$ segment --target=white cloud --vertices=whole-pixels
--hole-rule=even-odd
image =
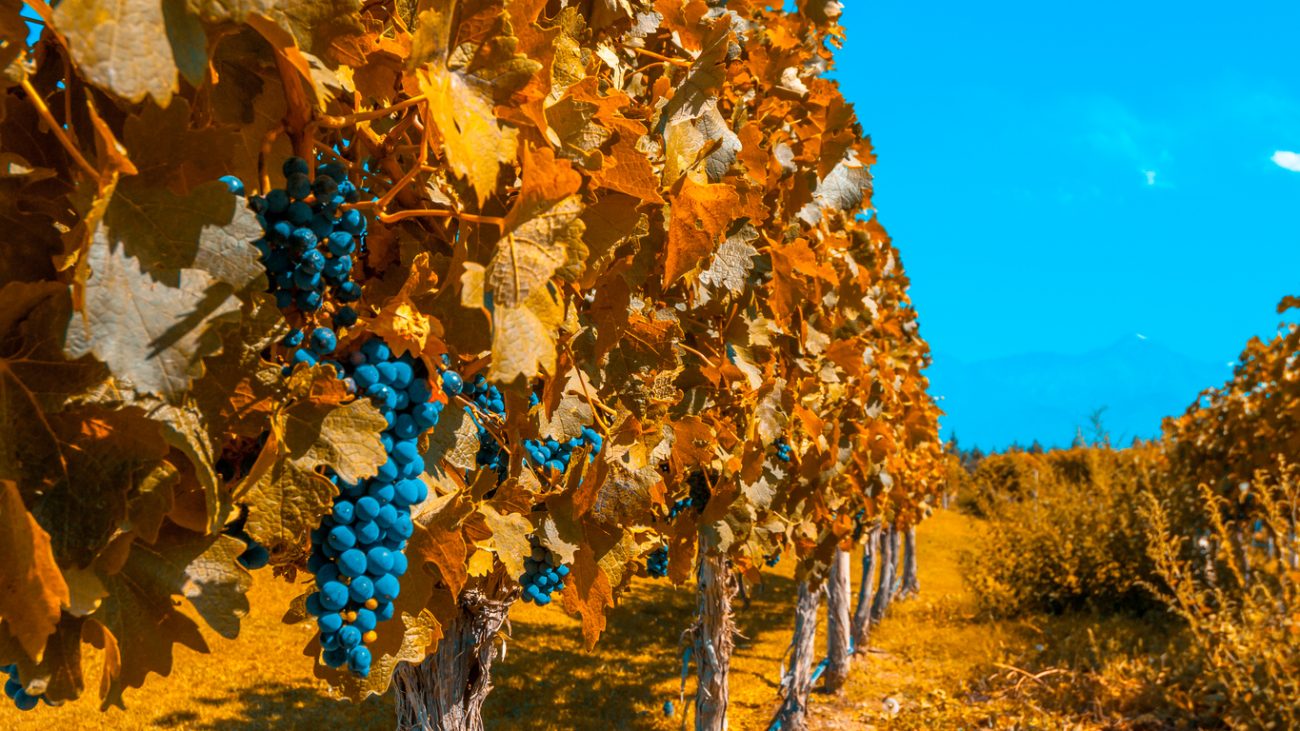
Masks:
[[[1274,152],[1270,159],[1278,166],[1290,171],[1296,172],[1300,172],[1300,153],[1289,151],[1279,150]]]
[[[1143,172],[1145,176],[1146,185],[1151,186],[1155,186],[1156,184],[1157,171],[1153,170],[1144,170]]]

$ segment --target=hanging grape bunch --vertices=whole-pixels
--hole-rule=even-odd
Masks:
[[[765,557],[765,564],[769,567],[774,567],[780,562],[781,558],[781,553],[777,552]]]
[[[317,617],[323,661],[331,667],[346,666],[362,678],[369,673],[372,657],[367,645],[377,640],[376,624],[394,616],[393,601],[400,593],[400,579],[407,569],[406,544],[414,529],[409,508],[425,500],[429,491],[420,477],[426,467],[419,451],[419,437],[438,422],[444,404],[431,400],[432,392],[423,362],[408,355],[396,357],[382,340],[373,337],[347,358],[344,375],[357,391],[369,398],[382,413],[389,427],[380,436],[388,458],[374,477],[350,483],[333,474],[330,479],[340,488],[331,511],[312,535],[313,552],[307,566],[315,574],[317,591],[307,599],[308,612]]]
[[[332,366],[352,392],[371,400],[388,424],[380,438],[388,458],[374,477],[350,483],[331,473],[328,479],[339,488],[330,511],[312,533],[312,552],[307,566],[316,577],[316,591],[307,598],[307,609],[317,620],[324,663],[332,668],[345,666],[362,678],[369,674],[372,657],[367,645],[377,640],[377,624],[391,618],[408,561],[403,552],[414,529],[409,507],[426,499],[429,490],[420,478],[425,468],[417,440],[438,422],[443,404],[433,398],[426,365],[408,354],[396,357],[380,338],[372,338],[342,360],[331,359],[339,343],[337,331],[355,326],[358,313],[348,304],[361,298],[361,288],[353,279],[352,253],[363,251],[367,220],[357,211],[340,208],[360,198],[342,166],[328,163],[317,166],[314,181],[308,177],[309,165],[300,158],[290,158],[283,164],[286,186],[249,199],[263,224],[264,236],[256,243],[279,307],[300,312],[306,324],[291,331],[281,343],[290,351],[284,371],[287,376],[298,364]],[[315,322],[317,312],[333,300],[332,328]],[[244,192],[241,181],[226,177],[227,186],[236,194]]]
[[[591,427],[583,427],[580,436],[561,442],[551,438],[543,440],[524,440],[524,447],[533,464],[539,469],[547,470],[553,475],[560,475],[567,471],[573,451],[584,446],[590,446],[591,450],[588,454],[588,462],[593,461],[603,445],[603,437]]]
[[[784,436],[777,439],[774,444],[776,448],[776,455],[779,460],[788,463],[792,461],[793,453],[793,449]]]
[[[309,175],[309,163],[301,158],[291,156],[281,167],[286,179],[285,187],[269,190],[265,196],[252,196],[248,201],[264,226],[264,237],[255,243],[267,269],[270,293],[275,294],[277,305],[282,309],[296,308],[306,314],[315,313],[326,300],[327,290],[342,306],[333,313],[335,327],[348,327],[356,322],[356,311],[346,304],[360,300],[361,288],[351,277],[353,260],[366,229],[366,220],[359,210],[340,210],[344,204],[357,202],[360,194],[340,164],[327,163],[317,166],[314,181]],[[234,193],[242,194],[243,183],[228,175],[224,180]],[[315,361],[307,356],[318,355],[315,351],[298,350],[293,363]]]
[[[668,576],[668,559],[669,561],[668,548],[665,546],[661,546],[651,553],[647,560],[646,565],[647,573],[654,578],[664,578]]]
[[[23,711],[28,711],[33,709],[42,702],[51,705],[44,695],[34,695],[27,693],[19,677],[17,665],[11,664],[1,669],[10,676],[5,683],[5,693],[15,704],[17,708]]]
[[[669,520],[676,518],[682,511],[692,506],[692,501],[690,497],[688,497],[676,500],[670,509],[669,514]]]
[[[551,595],[561,592],[565,588],[564,579],[570,572],[569,567],[562,564],[559,556],[540,544],[536,537],[532,536],[530,540],[532,546],[530,555],[524,559],[525,574],[519,578],[519,582],[523,590],[522,600],[544,606],[551,602]]]

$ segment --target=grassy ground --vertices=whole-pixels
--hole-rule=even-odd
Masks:
[[[1045,630],[1027,623],[989,623],[974,618],[973,600],[961,582],[956,554],[978,537],[978,521],[942,510],[918,530],[922,598],[900,603],[872,636],[870,653],[858,657],[848,686],[839,696],[813,695],[814,728],[1068,728],[1079,713],[1040,709],[1038,701],[1018,693],[1026,679],[1000,665],[1023,667]],[[694,612],[694,596],[660,581],[640,580],[611,617],[610,626],[594,654],[582,651],[579,624],[556,607],[515,606],[507,655],[494,666],[495,689],[484,707],[489,729],[677,729],[681,722],[679,636]],[[333,701],[311,676],[309,660],[300,654],[311,629],[280,624],[279,617],[298,588],[268,580],[254,583],[251,612],[237,641],[210,636],[211,656],[179,649],[175,671],[167,678],[152,677],[143,689],[127,693],[128,710],[100,713],[92,690],[80,702],[23,714],[6,703],[0,709],[0,727],[15,729],[251,729],[392,728],[391,697],[358,704]],[[777,703],[776,684],[792,626],[795,589],[788,560],[771,571],[764,585],[751,589],[751,606],[738,609],[739,638],[731,676],[731,728],[764,729]],[[885,709],[889,698],[900,705],[896,718]],[[674,716],[665,716],[665,701],[674,703]]]

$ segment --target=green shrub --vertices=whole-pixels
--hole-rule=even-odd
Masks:
[[[1147,541],[1141,511],[1150,488],[1150,453],[1091,448],[1038,456],[1015,452],[984,460],[974,476],[980,512],[988,518],[987,535],[964,559],[966,576],[986,612],[1008,617],[1032,611],[1058,612],[1085,607],[1102,610],[1150,608],[1155,603],[1143,585],[1156,577],[1146,551]]]
[[[1201,489],[1203,514],[1212,527],[1209,553],[1202,562],[1186,560],[1188,537],[1173,531],[1167,506],[1152,498],[1149,502],[1151,533],[1149,551],[1162,585],[1150,587],[1188,625],[1189,647],[1173,659],[1180,670],[1173,675],[1183,697],[1195,700],[1197,716],[1218,719],[1234,728],[1265,729],[1300,729],[1300,548],[1296,541],[1296,521],[1300,511],[1296,470],[1283,467],[1274,483],[1258,473],[1253,488],[1260,519],[1248,535],[1223,517],[1234,515],[1234,508],[1208,488]]]

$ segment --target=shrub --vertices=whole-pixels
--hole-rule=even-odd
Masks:
[[[1101,610],[1149,608],[1154,602],[1142,584],[1154,579],[1153,566],[1146,553],[1147,537],[1143,527],[1142,496],[1151,493],[1151,453],[1145,450],[1117,452],[1106,448],[1082,448],[1040,456],[1012,453],[985,460],[975,474],[980,509],[989,520],[985,538],[965,558],[966,575],[987,613],[1006,616],[1032,611],[1058,612],[1085,607]]]
[[[1235,507],[1206,487],[1201,488],[1203,514],[1212,528],[1204,563],[1186,559],[1189,537],[1173,530],[1167,505],[1151,497],[1146,511],[1151,523],[1149,553],[1162,584],[1148,587],[1187,623],[1190,642],[1187,651],[1174,657],[1182,672],[1173,674],[1185,691],[1182,695],[1204,705],[1197,715],[1219,719],[1233,728],[1288,729],[1300,727],[1300,559],[1296,539],[1296,517],[1300,510],[1297,470],[1283,466],[1272,485],[1263,473],[1256,473],[1254,495],[1260,517],[1247,534],[1224,517],[1235,514]]]

